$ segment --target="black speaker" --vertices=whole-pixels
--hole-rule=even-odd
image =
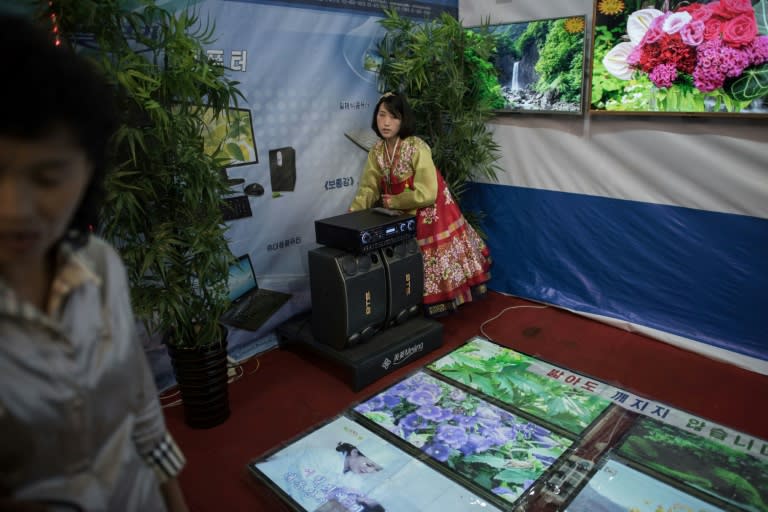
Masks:
[[[386,325],[400,324],[422,312],[422,307],[424,288],[424,275],[423,258],[416,239],[412,238],[404,242],[386,247],[379,250],[383,261],[387,279],[387,304]]]
[[[284,147],[276,149],[269,150],[269,160],[271,189],[273,192],[294,191],[296,179],[296,160],[295,149],[291,147]]]
[[[321,247],[309,251],[308,256],[312,310],[312,333],[316,341],[327,344],[335,348],[340,349],[365,342],[384,326],[386,318],[387,280],[383,263],[378,252],[360,255],[329,247]]]

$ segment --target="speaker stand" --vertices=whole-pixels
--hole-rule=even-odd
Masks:
[[[342,349],[338,349],[315,340],[311,331],[311,312],[295,316],[277,328],[278,346],[282,348],[293,345],[299,346],[335,363],[344,370],[348,381],[354,391],[358,391],[375,381],[441,346],[443,342],[443,325],[437,321],[423,317],[414,317],[401,324],[390,327],[378,333],[366,342],[358,345]]]

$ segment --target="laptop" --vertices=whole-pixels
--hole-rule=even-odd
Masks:
[[[247,254],[239,257],[235,263],[230,267],[228,283],[229,295],[232,305],[221,318],[223,324],[246,330],[256,331],[291,298],[291,294],[260,288],[258,286],[250,257]]]

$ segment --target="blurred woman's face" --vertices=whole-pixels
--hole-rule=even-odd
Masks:
[[[59,128],[38,139],[26,139],[0,136],[0,275],[8,275],[14,270],[45,262],[45,258],[50,250],[63,236],[80,204],[92,174],[92,167],[85,153],[64,128]]]
[[[352,449],[347,456],[347,464],[350,471],[357,474],[365,474],[379,471],[383,468],[367,457],[361,454],[357,449]]]

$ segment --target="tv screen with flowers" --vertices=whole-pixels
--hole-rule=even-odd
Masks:
[[[490,60],[495,70],[495,80],[489,86],[495,112],[506,113],[584,114],[583,90],[585,65],[585,15],[498,24],[491,24],[484,27],[473,27],[468,30],[476,31],[487,30],[496,37],[496,51]]]
[[[593,54],[590,85],[590,111],[611,113],[670,113],[690,115],[768,116],[768,0],[654,0],[595,0],[593,36]]]

